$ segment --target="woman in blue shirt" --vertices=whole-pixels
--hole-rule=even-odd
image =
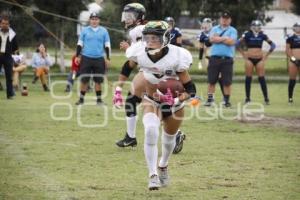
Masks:
[[[46,77],[49,71],[51,64],[50,58],[47,52],[45,45],[42,42],[38,47],[37,52],[33,55],[32,62],[31,64],[34,70],[35,74],[34,80],[32,82],[34,85],[39,78],[40,78],[42,84],[44,89],[44,91],[49,91],[49,89],[47,85],[47,81]]]

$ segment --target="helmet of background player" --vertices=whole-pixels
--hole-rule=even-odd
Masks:
[[[201,29],[205,32],[209,32],[211,30],[212,26],[212,20],[209,18],[204,18],[201,24]]]
[[[125,27],[126,29],[135,27],[138,24],[145,19],[145,15],[146,11],[145,7],[142,4],[138,3],[131,3],[124,6],[122,14],[121,21],[125,23]]]
[[[163,21],[149,21],[145,26],[142,32],[143,34],[143,40],[146,44],[146,51],[151,55],[153,55],[159,52],[165,47],[169,44],[170,40],[170,35],[169,26],[167,22]]]
[[[251,29],[252,31],[257,33],[261,31],[262,23],[260,20],[253,20],[251,23]]]
[[[169,28],[171,29],[175,27],[175,22],[174,18],[170,17],[167,17],[163,20],[165,21],[169,24]]]
[[[293,27],[293,31],[298,34],[300,34],[300,22],[299,24],[298,22],[294,24]]]

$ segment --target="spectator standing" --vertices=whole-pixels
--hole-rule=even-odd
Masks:
[[[209,35],[210,39],[210,43],[212,43],[211,52],[211,56],[209,60],[208,71],[208,98],[206,104],[206,106],[214,104],[214,99],[215,85],[219,78],[220,73],[222,77],[222,83],[224,91],[224,107],[231,107],[230,98],[231,92],[231,88],[233,72],[233,59],[235,52],[235,45],[237,38],[237,31],[234,27],[230,26],[232,20],[229,11],[224,11],[221,15],[220,20],[220,24],[213,27]]]
[[[12,81],[13,67],[13,59],[12,54],[16,53],[18,50],[18,46],[16,38],[16,34],[12,28],[10,28],[9,18],[6,16],[2,16],[0,19],[0,66],[4,66],[5,71],[6,85],[6,93],[7,99],[13,99],[14,94]]]
[[[84,96],[85,96],[90,78],[89,75],[91,74],[96,75],[93,77],[95,84],[95,90],[97,99],[96,101],[97,105],[101,105],[103,102],[101,98],[101,84],[103,81],[103,77],[105,73],[106,67],[109,63],[110,57],[110,47],[111,49],[109,33],[106,28],[100,26],[100,16],[96,13],[91,13],[89,22],[90,26],[84,28],[81,33],[78,41],[77,46],[75,62],[78,64],[80,63],[80,75],[84,77],[81,78],[80,93],[80,99],[76,103],[76,105],[82,105],[84,102]],[[104,58],[104,53],[106,53],[106,61]]]
[[[74,83],[75,78],[76,78],[80,75],[79,70],[80,67],[78,63],[75,62],[76,56],[75,54],[73,57],[72,55],[71,69],[67,79],[67,83],[66,87],[65,92],[70,92],[72,87]]]

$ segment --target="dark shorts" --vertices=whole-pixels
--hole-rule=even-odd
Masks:
[[[255,66],[263,59],[261,58],[248,58],[249,61]]]
[[[300,68],[300,60],[298,59],[294,60],[296,61],[290,61],[296,65],[296,67]]]
[[[92,77],[95,83],[102,83],[105,72],[105,61],[103,57],[99,58],[91,58],[84,56],[82,56],[80,66],[80,70],[79,72],[82,77],[81,80],[82,83],[88,83],[91,75],[96,75]]]
[[[225,57],[211,56],[209,60],[208,69],[208,83],[213,85],[216,84],[219,78],[219,75],[221,75],[222,83],[226,86],[228,86],[232,84],[233,68],[233,59],[230,57]]]

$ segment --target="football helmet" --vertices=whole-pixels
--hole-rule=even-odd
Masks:
[[[212,20],[209,18],[204,18],[201,24],[201,28],[205,33],[206,31],[206,33],[210,31],[212,27]]]
[[[293,31],[297,33],[300,33],[300,22],[299,24],[298,22],[294,24],[293,27]]]
[[[153,55],[157,53],[162,49],[167,46],[170,42],[170,35],[169,26],[167,22],[163,21],[149,21],[145,26],[142,32],[143,36],[143,41],[146,42],[146,51],[151,55]],[[150,47],[148,47],[148,43],[150,42],[159,42],[161,46],[158,48],[154,49]]]
[[[121,21],[125,23],[125,27],[126,29],[135,27],[136,25],[145,19],[146,10],[144,6],[142,4],[138,3],[131,3],[124,6],[122,14]]]
[[[262,23],[260,20],[253,20],[251,23],[251,30],[257,33],[261,31]]]
[[[163,20],[165,21],[169,24],[169,28],[171,28],[171,29],[175,26],[175,22],[174,18],[170,17],[167,17]]]

